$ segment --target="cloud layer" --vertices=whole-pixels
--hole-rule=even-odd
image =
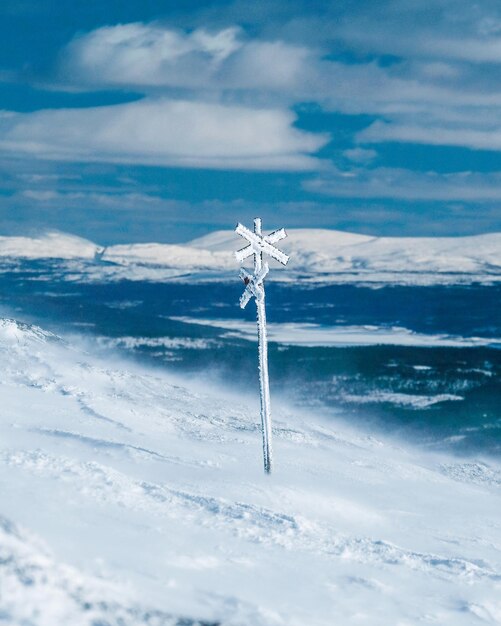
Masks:
[[[303,32],[318,26],[319,45],[288,41],[281,37],[290,37],[291,23],[280,28],[272,39],[246,37],[243,30],[235,26],[209,31],[201,28],[186,32],[159,24],[130,23],[100,28],[76,38],[66,48],[60,70],[62,78],[83,86],[138,88],[149,92],[184,90],[191,99],[200,100],[228,98],[233,101],[288,107],[297,102],[316,101],[326,110],[352,114],[368,113],[383,117],[383,121],[358,136],[359,143],[369,144],[390,141],[500,149],[501,65],[501,20],[470,21],[452,18],[453,3],[437,3],[437,25],[412,2],[406,2],[396,13],[391,3],[386,3],[384,25],[366,5],[363,11],[350,13],[350,19],[326,20],[331,27],[331,47],[347,46],[366,54],[366,58],[348,60],[325,54],[328,44],[322,40],[326,24],[303,24]],[[415,18],[414,23],[402,18],[406,13]],[[398,55],[385,62],[384,54]],[[441,29],[449,25],[447,39]],[[405,34],[411,24],[415,32]]]
[[[304,186],[310,191],[334,197],[390,199],[436,201],[501,202],[501,172],[487,173],[466,172],[447,174],[438,174],[434,172],[413,172],[407,169],[380,167],[369,170],[355,169],[343,172],[333,167],[327,175],[304,182]]]
[[[132,174],[133,165],[299,173],[288,177],[230,173],[211,186],[193,184],[191,196],[243,201],[239,211],[256,200],[270,203],[277,212],[280,201],[291,201],[304,212],[302,219],[326,224],[324,212],[339,210],[351,220],[347,227],[414,222],[412,228],[421,228],[419,210],[441,223],[463,221],[462,232],[495,222],[501,196],[501,159],[501,5],[495,0],[466,4],[458,0],[438,0],[428,5],[416,0],[390,0],[335,3],[330,0],[277,2],[234,0],[230,3],[200,3],[198,9],[122,13],[122,17],[104,0],[102,20],[81,22],[83,30],[70,40],[61,37],[51,53],[52,70],[38,76],[47,89],[38,108],[47,107],[48,93],[56,94],[54,108],[25,113],[0,112],[0,151],[18,167],[35,162],[34,171],[66,169],[74,174],[90,168]],[[148,195],[190,197],[190,184],[205,174],[218,181],[225,173],[139,170],[150,172],[119,201],[130,207]],[[50,186],[36,181],[9,201],[47,208],[109,202],[87,194],[89,179]],[[7,74],[0,67],[0,80],[13,81],[14,69]],[[130,99],[133,92],[136,102],[96,106]],[[124,189],[129,183],[112,182],[109,187]],[[158,21],[136,21],[141,15]]]
[[[235,26],[212,32],[202,29],[186,32],[154,24],[132,23],[100,28],[74,39],[67,47],[62,57],[60,71],[63,79],[89,85],[120,85],[125,86],[219,90],[224,89],[269,89],[274,91],[294,88],[308,69],[308,58],[312,55],[308,49],[278,41],[248,40],[241,29]]]
[[[76,109],[45,110],[27,114],[5,114],[0,117],[0,149],[16,153],[28,153],[39,158],[59,160],[92,161],[206,168],[265,170],[305,170],[317,168],[317,162],[310,155],[318,150],[328,139],[325,135],[309,133],[293,128],[295,116],[289,111],[277,109],[264,109],[168,99],[146,100],[121,105]]]

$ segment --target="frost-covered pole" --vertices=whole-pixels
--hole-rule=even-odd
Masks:
[[[265,472],[270,473],[272,465],[272,442],[270,402],[269,380],[268,369],[268,353],[266,325],[265,296],[264,282],[259,287],[259,291],[256,297],[258,334],[259,370],[261,410],[261,418],[263,438],[263,455]],[[258,276],[262,269],[262,252],[254,254],[254,276]],[[259,236],[262,236],[262,224],[260,218],[255,218],[254,223],[254,233]]]
[[[265,301],[264,279],[269,271],[268,263],[263,263],[263,252],[285,265],[290,258],[272,245],[287,236],[284,229],[280,229],[267,236],[262,236],[262,224],[260,218],[255,218],[254,223],[254,233],[239,223],[236,228],[236,232],[248,241],[249,245],[236,253],[237,260],[241,262],[249,256],[254,254],[254,274],[250,275],[245,269],[241,269],[240,275],[247,287],[239,300],[241,308],[245,308],[251,297],[255,296],[257,310],[259,364],[260,393],[261,405],[261,417],[263,440],[263,446],[264,468],[266,473],[270,473],[272,465],[272,441],[269,382]]]

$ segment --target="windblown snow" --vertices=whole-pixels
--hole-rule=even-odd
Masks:
[[[228,391],[205,390],[199,380],[183,381],[163,370],[149,370],[114,357],[92,356],[77,339],[64,340],[40,328],[3,318],[0,322],[0,621],[9,625],[133,626],[138,625],[304,626],[418,624],[465,625],[501,623],[501,467],[493,461],[433,455],[354,430],[341,421],[295,412],[277,400],[282,390],[275,390],[274,427],[276,470],[271,476],[263,475],[257,393],[239,398]]]
[[[356,280],[372,283],[431,284],[483,282],[490,283],[499,281],[501,277],[501,233],[464,237],[422,238],[375,237],[332,230],[310,229],[292,229],[280,246],[291,258],[286,271],[275,265],[269,279],[286,281],[305,280],[327,282],[352,282]],[[60,259],[66,262],[66,270],[71,280],[77,277],[81,280],[156,280],[193,277],[211,280],[223,280],[234,274],[236,263],[233,253],[241,244],[233,231],[219,231],[184,244],[145,243],[104,247],[74,236],[52,233],[37,238],[19,237],[0,237],[0,258],[11,262],[17,259]]]

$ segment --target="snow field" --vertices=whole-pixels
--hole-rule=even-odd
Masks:
[[[238,398],[237,392],[205,388],[198,380],[183,380],[161,369],[149,370],[114,357],[95,357],[77,342],[69,343],[36,327],[0,319],[0,579],[0,616],[7,624],[140,625],[221,623],[231,626],[296,626],[420,624],[460,625],[501,623],[501,466],[484,459],[464,460],[426,453],[315,415],[296,412],[277,402],[273,408],[275,472],[267,477],[262,470],[258,391]]]

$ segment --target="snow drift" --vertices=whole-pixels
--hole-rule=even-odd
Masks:
[[[275,405],[274,422],[276,470],[271,477],[262,474],[258,398],[247,400],[223,391],[204,391],[201,381],[183,381],[163,370],[148,370],[114,357],[92,356],[75,342],[7,318],[0,320],[0,616],[6,624],[136,625],[323,626],[355,624],[380,625],[427,622],[445,625],[498,624],[501,619],[501,524],[499,519],[501,468],[495,462],[433,455],[354,430],[343,424]]]

